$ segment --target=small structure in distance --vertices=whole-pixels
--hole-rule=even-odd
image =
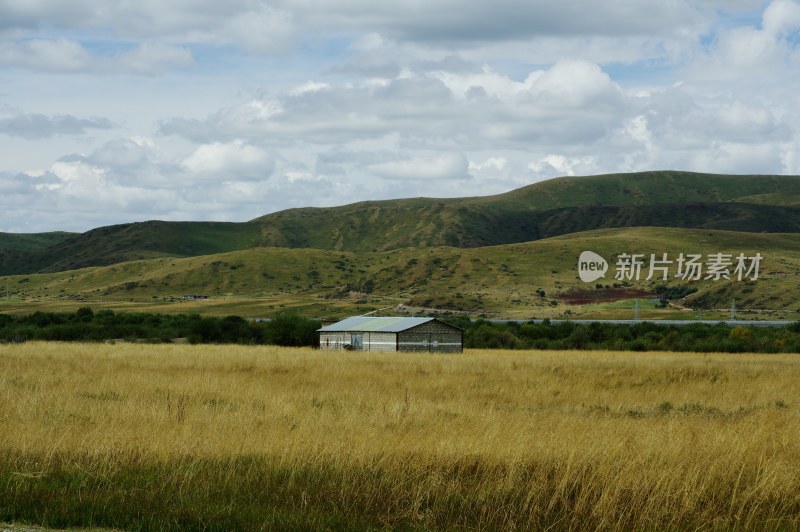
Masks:
[[[318,330],[320,337],[320,348],[324,350],[388,351],[423,352],[438,352],[459,353],[463,351],[463,329],[434,318],[392,317],[377,317],[358,316],[348,318]]]

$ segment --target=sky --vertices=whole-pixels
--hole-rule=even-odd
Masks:
[[[499,0],[495,1],[415,0],[394,3],[369,0],[24,0],[0,0],[0,232],[85,231],[99,226],[148,220],[243,221],[291,207],[344,205],[358,201],[413,197],[456,197],[495,194],[554,177],[667,169],[732,174],[800,174],[800,0]]]

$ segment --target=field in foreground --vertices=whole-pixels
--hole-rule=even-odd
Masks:
[[[488,528],[492,529],[571,528],[800,528],[800,358],[795,356],[469,351],[462,355],[381,355],[264,347],[30,343],[3,347],[0,359],[0,520],[56,526],[101,526],[127,529],[382,528]]]

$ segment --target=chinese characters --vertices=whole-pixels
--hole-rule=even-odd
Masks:
[[[666,253],[649,255],[649,260],[645,262],[646,254],[635,254],[623,253],[617,256],[615,279],[621,281],[638,281],[646,274],[645,280],[658,279],[667,280],[672,270],[676,272],[674,277],[689,281],[706,280],[718,281],[736,279],[737,281],[748,280],[754,281],[758,279],[762,257],[760,253],[750,256],[740,253],[736,256],[728,253],[714,253],[704,256],[700,254],[688,254],[680,253],[674,260]]]

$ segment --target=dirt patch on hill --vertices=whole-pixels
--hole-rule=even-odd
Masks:
[[[563,302],[572,305],[581,305],[639,298],[648,299],[655,297],[654,293],[646,290],[627,288],[600,288],[602,289],[584,290],[571,290],[561,294],[557,297]]]

